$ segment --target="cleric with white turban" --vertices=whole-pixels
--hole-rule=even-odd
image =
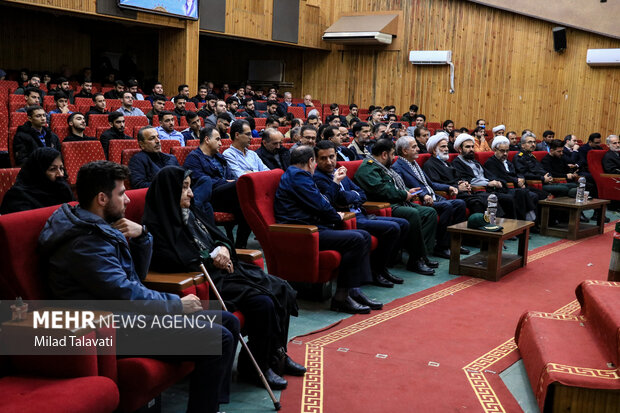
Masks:
[[[457,152],[464,141],[470,140],[475,143],[475,141],[474,137],[468,134],[464,133],[461,133],[456,139],[454,143],[454,147]]]
[[[506,129],[505,125],[499,125],[491,129],[495,136],[499,135],[503,135],[504,134]],[[498,132],[502,131],[501,134]]]
[[[495,150],[497,146],[503,144],[510,145],[510,143],[509,139],[503,136],[498,136],[494,138],[491,145],[491,149],[494,150]]]
[[[448,140],[449,138],[448,134],[444,132],[440,132],[435,135],[431,136],[426,142],[426,146],[428,153],[432,154],[436,153],[434,151],[436,146],[443,140]]]

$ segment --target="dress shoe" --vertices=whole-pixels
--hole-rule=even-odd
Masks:
[[[446,259],[450,259],[450,250],[448,249],[435,249],[433,253],[434,256],[437,257]]]
[[[332,299],[330,308],[334,311],[347,313],[354,314],[368,314],[371,310],[369,306],[359,304],[355,300],[348,296],[344,300],[340,300]]]
[[[464,247],[460,247],[460,254],[462,255],[466,255],[470,254],[470,250]]]
[[[361,305],[369,307],[372,310],[378,310],[383,308],[383,304],[380,302],[371,299],[360,292],[351,292],[350,297],[356,302]]]
[[[421,274],[430,276],[435,275],[435,273],[433,269],[426,265],[423,258],[419,258],[419,259],[413,262],[408,263],[407,268],[407,270]]]
[[[288,375],[297,376],[302,376],[306,373],[306,368],[298,363],[294,361],[287,355],[285,360],[284,373]]]
[[[506,239],[509,241],[517,241],[518,239],[518,237],[514,236],[513,237]]]
[[[591,219],[591,220],[598,221],[600,214],[599,210],[596,210],[593,215]],[[609,223],[611,218],[605,217],[604,221],[605,223]],[[587,222],[589,221],[584,221]],[[583,220],[582,222],[584,222]]]
[[[395,284],[403,284],[404,282],[405,281],[401,278],[392,274],[387,270],[387,269],[383,271],[382,275],[386,280]]]
[[[389,288],[393,288],[394,284],[390,281],[387,280],[383,275],[379,274],[375,274],[374,276],[373,274],[373,284],[380,287]]]
[[[269,367],[263,374],[271,389],[274,390],[282,390],[286,389],[288,383],[285,379],[278,375]],[[252,372],[244,373],[239,372],[238,379],[242,381],[255,384],[260,387],[262,387],[263,383],[259,376],[256,372]]]
[[[583,223],[587,223],[591,220],[590,219],[586,217],[584,213],[582,212],[580,216],[580,222]]]
[[[438,268],[439,264],[439,262],[435,261],[431,261],[428,257],[424,256],[423,258],[422,256],[423,261],[426,265],[427,266],[431,268]]]

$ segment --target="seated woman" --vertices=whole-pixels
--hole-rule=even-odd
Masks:
[[[15,185],[7,191],[0,208],[0,213],[5,214],[62,204],[73,200],[73,195],[70,187],[67,182],[61,154],[55,148],[43,147],[36,150],[30,155],[23,165],[16,179]]]
[[[244,329],[248,336],[248,345],[272,389],[285,389],[288,382],[277,374],[303,375],[306,369],[289,358],[286,353],[289,319],[291,315],[297,316],[296,291],[285,281],[265,273],[257,266],[240,262],[229,240],[194,205],[190,178],[191,172],[175,166],[169,166],[161,169],[154,179],[146,195],[143,223],[154,237],[154,249],[150,269],[162,272],[199,271],[199,265],[204,262],[229,311],[242,311],[246,321]],[[246,353],[242,350],[238,363],[239,377],[260,384],[259,378]]]

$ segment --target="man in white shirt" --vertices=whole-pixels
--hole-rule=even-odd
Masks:
[[[231,127],[230,134],[232,141],[232,146],[225,150],[223,155],[231,169],[237,178],[247,173],[262,171],[268,171],[269,169],[255,152],[248,149],[250,145],[252,134],[251,128],[249,122],[242,120],[236,120]]]

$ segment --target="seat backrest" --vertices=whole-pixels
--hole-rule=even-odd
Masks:
[[[490,151],[485,151],[483,152],[476,152],[475,155],[478,161],[481,165],[485,165],[486,161],[492,156],[494,155],[494,152]]]
[[[293,114],[295,117],[296,118],[303,118],[305,117],[304,108],[302,107],[293,106],[289,106],[287,109],[288,112]]]
[[[264,128],[266,124],[266,118],[255,118],[254,121],[255,121],[255,125],[257,129],[262,128]]]
[[[602,159],[607,151],[601,150],[590,150],[587,154],[587,160],[589,171],[595,180],[599,177],[600,174],[604,173],[602,165]]]
[[[426,154],[420,154],[417,159],[416,161],[420,167],[423,167],[424,163],[430,158],[430,154],[428,153],[424,153]]]
[[[108,159],[113,162],[120,163],[122,162],[122,152],[126,149],[139,149],[139,145],[136,139],[114,139],[109,141],[109,146]]]
[[[174,139],[161,139],[160,142],[161,146],[161,150],[163,153],[170,154],[171,152],[172,147],[176,146],[180,146],[180,142]]]
[[[50,295],[37,252],[37,247],[39,235],[45,223],[49,217],[59,206],[50,207],[8,214],[0,216],[0,245],[4,246],[0,250],[0,299],[15,299],[18,295],[27,300],[48,299]]]
[[[240,204],[245,217],[253,232],[257,237],[263,249],[270,248],[269,237],[269,225],[275,224],[274,204],[275,194],[284,171],[280,169],[246,174],[241,176],[237,182],[237,191]]]
[[[110,128],[108,120],[108,115],[102,114],[91,114],[88,118],[88,124],[89,126],[100,127]]]
[[[172,155],[175,156],[179,164],[179,165],[183,165],[187,156],[188,156],[190,152],[196,149],[196,146],[187,146],[183,147],[179,146],[174,146],[176,147],[172,147],[171,152]]]
[[[456,153],[450,153],[449,156],[448,162],[450,162],[450,163],[460,154]]]
[[[100,141],[79,141],[77,142],[66,142],[62,143],[61,151],[63,156],[66,171],[69,177],[68,182],[72,185],[76,184],[77,174],[81,166],[89,162],[100,160],[105,160],[105,156]]]
[[[542,160],[548,153],[547,151],[534,151],[533,154],[540,163]]]
[[[76,97],[75,100],[75,105],[78,106],[92,106],[93,104],[93,102],[91,98],[83,97]]]
[[[347,169],[347,177],[352,180],[354,179],[354,176],[357,170],[362,163],[364,161],[360,160],[355,160],[357,161],[342,161],[337,164],[338,167],[343,166]]]
[[[130,200],[130,203],[126,206],[125,217],[130,220],[137,223],[141,223],[145,204],[145,199],[148,188],[140,188],[142,189],[127,190],[126,193]]]
[[[125,121],[125,127],[126,131],[132,131],[136,128],[141,128],[141,127],[149,125],[148,118],[145,116],[126,116],[124,117]]]
[[[28,121],[27,114],[26,112],[12,112],[10,115],[10,121],[9,126],[20,126],[27,122]]]
[[[14,184],[17,176],[21,168],[7,168],[5,169],[0,169],[0,204],[1,204],[5,194]]]
[[[508,154],[508,159],[511,163],[513,159],[516,154],[520,152],[518,151],[510,151]]]
[[[126,149],[122,150],[121,159],[121,164],[128,166],[126,165],[128,165],[131,158],[132,157],[137,153],[141,151],[141,149],[137,148],[138,149],[132,148],[134,149]]]

